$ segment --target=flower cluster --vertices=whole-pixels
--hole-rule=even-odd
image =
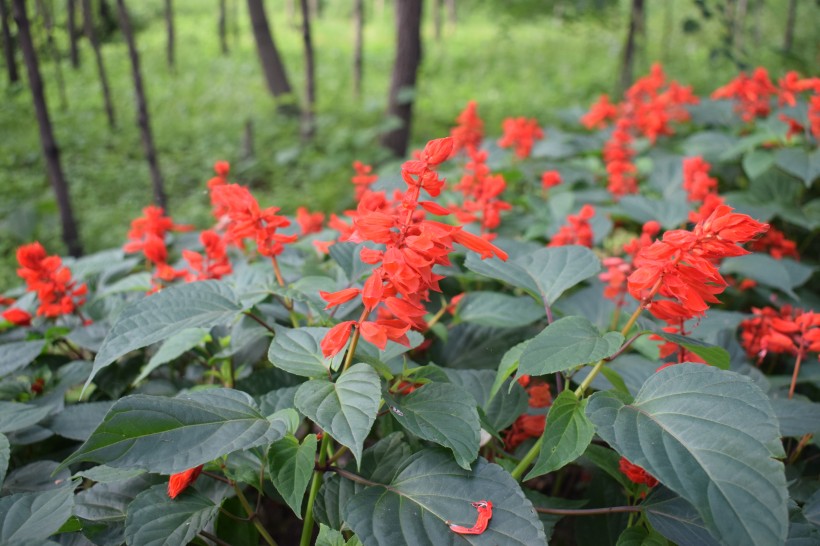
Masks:
[[[696,156],[683,159],[683,188],[687,193],[689,201],[704,201],[707,195],[717,193],[718,180],[709,176],[709,170],[711,165],[700,156]]]
[[[595,208],[591,205],[585,203],[577,215],[568,215],[567,220],[568,224],[561,226],[556,234],[551,238],[550,243],[546,246],[553,247],[571,245],[578,245],[585,246],[589,248],[593,247],[593,231],[589,221],[595,214]]]
[[[559,185],[563,182],[559,171],[552,171],[546,171],[542,173],[541,182],[543,191],[546,192],[551,188]]]
[[[465,166],[465,173],[460,181],[454,188],[463,194],[464,198],[461,206],[451,205],[451,209],[458,221],[464,223],[479,222],[482,234],[489,239],[493,237],[489,232],[500,226],[500,212],[512,209],[510,204],[502,200],[500,196],[506,188],[506,182],[501,174],[492,174],[486,164],[488,153],[484,151],[480,151],[474,148],[467,149],[470,160]]]
[[[359,161],[354,161],[353,166],[356,174],[352,178],[352,182],[356,188],[355,193],[355,197],[358,201],[365,192],[369,191],[371,186],[378,179],[378,175],[372,174],[372,166],[364,164]]]
[[[658,480],[652,476],[641,467],[632,463],[622,456],[619,461],[619,469],[630,481],[636,484],[645,484],[647,487],[652,488],[658,484]]]
[[[518,118],[508,118],[503,121],[503,137],[498,141],[498,145],[503,148],[510,147],[514,147],[516,156],[522,159],[529,157],[535,141],[544,138],[544,134],[537,122],[534,118],[516,117]]]
[[[203,254],[187,249],[182,251],[182,256],[187,262],[191,271],[187,272],[185,276],[186,282],[210,279],[219,279],[232,272],[232,266],[227,255],[227,249],[224,239],[214,230],[205,230],[200,233],[200,241],[203,246]]]
[[[820,352],[820,313],[802,310],[788,305],[782,307],[779,311],[771,307],[753,308],[753,316],[741,323],[741,342],[749,358],[757,358],[759,362],[769,354],[789,354],[793,356],[804,355],[810,352]]]
[[[544,432],[546,421],[546,416],[542,414],[533,415],[528,413],[524,413],[518,417],[511,427],[504,434],[505,450],[511,452],[529,438],[537,438]],[[553,401],[549,383],[532,380],[529,375],[523,375],[517,381],[527,390],[529,397],[529,407],[537,409],[547,408],[551,406]]]
[[[194,482],[201,473],[203,469],[203,465],[198,466],[170,476],[167,489],[168,496],[173,499],[175,498]]]
[[[26,282],[27,290],[36,293],[39,300],[37,315],[53,318],[74,313],[85,301],[87,287],[85,283],[77,283],[72,277],[71,271],[62,264],[62,259],[55,255],[48,256],[45,249],[38,241],[21,246],[17,250],[16,256],[20,267],[17,271],[18,275]],[[14,320],[9,319],[4,312],[4,318],[12,322],[26,323],[25,316],[17,310],[15,313],[9,313]]]
[[[606,298],[616,300],[618,307],[623,306],[625,296],[627,292],[627,279],[635,269],[634,258],[643,248],[650,246],[662,228],[657,221],[652,220],[644,223],[640,236],[633,238],[622,247],[625,257],[612,256],[603,259],[603,265],[607,270],[599,274],[599,280],[606,283],[603,294]]]
[[[9,307],[0,314],[3,320],[16,326],[31,326],[32,316],[28,311],[17,307],[13,307],[15,300],[11,298],[7,298],[0,296],[0,305],[7,306]]]
[[[451,155],[453,146],[452,137],[430,141],[417,159],[405,162],[402,167],[402,177],[409,189],[401,196],[400,206],[389,208],[369,209],[366,201],[360,202],[348,239],[354,241],[369,241],[384,246],[384,250],[363,248],[360,255],[363,262],[376,266],[362,288],[349,288],[333,293],[319,292],[330,308],[360,296],[365,309],[358,321],[345,321],[331,328],[321,344],[323,354],[327,357],[337,354],[344,348],[350,337],[352,328],[356,327],[363,338],[383,349],[388,340],[408,344],[406,333],[410,328],[424,329],[425,301],[429,299],[429,291],[440,291],[438,281],[443,277],[433,272],[434,265],[449,265],[449,255],[454,244],[458,243],[487,257],[497,256],[506,260],[505,253],[485,240],[465,231],[460,227],[427,220],[419,207],[432,214],[447,215],[449,210],[433,202],[419,200],[422,189],[432,196],[437,196],[445,183],[434,169]],[[367,320],[374,311],[376,320]]]
[[[744,121],[750,121],[757,117],[763,117],[768,116],[771,110],[771,100],[778,92],[777,87],[771,82],[767,70],[758,66],[750,77],[744,72],[727,84],[717,89],[712,93],[711,98],[716,99],[735,99],[735,109]]]
[[[750,251],[767,253],[777,260],[787,257],[799,259],[799,255],[796,243],[786,237],[784,233],[776,228],[770,227],[768,231],[761,237],[751,242],[748,247]]]
[[[191,226],[175,224],[171,218],[165,215],[164,210],[160,207],[151,205],[143,209],[143,216],[134,219],[131,223],[131,227],[128,233],[128,240],[122,249],[127,253],[134,253],[141,252],[149,263],[154,265],[154,281],[171,281],[186,276],[185,270],[176,270],[168,264],[168,250],[166,244],[166,235],[172,231],[191,231]]]
[[[470,153],[477,150],[480,146],[482,141],[484,128],[482,119],[477,115],[477,105],[475,101],[469,101],[467,105],[457,118],[457,126],[451,130],[451,135],[454,139],[453,144],[453,152],[454,154],[463,149]]]

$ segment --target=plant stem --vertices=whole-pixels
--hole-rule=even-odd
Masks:
[[[294,328],[298,328],[299,324],[298,320],[293,311],[293,299],[284,296],[283,303],[289,314],[291,322]],[[277,260],[275,256],[271,256],[271,260],[276,280],[281,287],[285,287],[286,285]]]
[[[615,507],[598,508],[588,509],[569,509],[543,508],[535,507],[536,512],[548,514],[571,516],[588,516],[603,515],[615,513],[643,512],[643,508],[639,506],[617,506]]]
[[[200,531],[198,534],[216,544],[218,546],[232,546],[226,542],[214,535],[205,531]]]
[[[324,467],[324,470],[334,472],[347,479],[354,482],[369,486],[381,486],[385,487],[387,485],[371,481],[352,472],[336,467]]]
[[[329,465],[335,462],[343,455],[349,450],[346,446],[342,446],[327,460],[327,464]]]
[[[527,469],[537,456],[543,443],[543,435],[538,438],[538,439],[511,473],[512,477],[519,481]]]
[[[315,501],[322,479],[323,471],[319,469],[325,466],[327,445],[331,436],[325,431],[323,435],[319,449],[318,469],[314,471],[312,479],[301,537],[300,546],[310,546],[314,524],[313,509]]]
[[[259,520],[256,513],[253,509],[239,486],[233,481],[233,486],[239,500],[247,514],[262,537],[269,546],[277,546],[276,542],[267,531]]]
[[[798,376],[803,355],[802,348],[798,353],[795,363],[794,371],[792,377],[789,391],[788,395],[788,399],[792,399],[795,391]]]
[[[255,321],[269,331],[275,335],[275,330],[263,320],[250,311],[244,311],[244,314]]]
[[[351,365],[355,352],[360,336],[360,324],[367,316],[368,310],[365,308],[362,314],[354,327],[353,336],[347,351],[341,372],[344,373]]]
[[[442,298],[442,305],[438,312],[433,316],[429,322],[427,322],[427,330],[429,330],[436,324],[447,311],[447,307],[446,303]]]

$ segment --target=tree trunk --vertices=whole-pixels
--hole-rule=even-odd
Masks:
[[[434,33],[434,38],[436,42],[440,41],[442,33],[442,20],[443,0],[433,0],[433,11]]]
[[[61,166],[59,149],[55,140],[49,116],[36,54],[32,39],[28,17],[26,11],[26,0],[13,0],[14,17],[17,24],[19,41],[26,67],[39,129],[41,145],[48,176],[55,193],[61,217],[63,240],[70,254],[76,256],[82,255],[82,247],[78,236],[77,227],[71,205],[68,188]]]
[[[272,36],[262,0],[247,0],[249,14],[257,47],[257,51],[266,81],[269,90],[276,99],[292,94],[292,89],[287,76],[285,68],[282,62]]]
[[[166,53],[167,63],[170,68],[173,68],[175,63],[175,32],[174,23],[173,0],[165,0],[165,17],[167,36],[167,42]]]
[[[793,44],[794,30],[796,19],[797,0],[789,0],[788,11],[783,47],[784,51],[789,52],[791,49]]]
[[[55,68],[55,75],[58,87],[58,91],[60,99],[60,108],[65,111],[68,107],[68,102],[63,75],[61,58],[53,37],[53,21],[50,11],[43,0],[37,0],[36,5],[42,17],[46,33],[46,38],[47,48],[52,58]]]
[[[315,80],[315,71],[314,52],[311,34],[311,12],[308,4],[308,0],[301,0],[302,22],[302,35],[304,48],[305,62],[305,105],[302,115],[301,135],[304,141],[311,140],[315,132],[315,103],[316,99]]]
[[[422,0],[396,0],[397,50],[391,80],[387,112],[388,116],[397,117],[402,123],[400,127],[382,135],[381,144],[398,157],[402,157],[406,154],[410,136],[413,104],[413,99],[406,96],[407,92],[415,89],[418,67],[421,61],[421,43],[420,32],[422,8]]]
[[[84,31],[94,53],[98,73],[102,89],[105,109],[110,129],[115,129],[115,116],[112,102],[105,68],[98,40],[95,33],[93,14],[91,6],[91,0],[81,0],[83,19]]]
[[[76,0],[68,0],[67,5],[67,31],[69,39],[69,47],[71,64],[74,69],[78,69],[80,65],[80,61],[79,52],[77,44],[76,6]]]
[[[15,52],[15,44],[11,32],[8,20],[9,12],[7,7],[6,0],[0,0],[0,22],[2,26],[3,48],[7,69],[8,78],[10,83],[15,83],[19,81],[19,76]]]
[[[135,97],[137,112],[137,121],[140,129],[142,142],[152,179],[154,202],[167,211],[167,203],[162,176],[160,172],[150,126],[150,121],[148,109],[142,82],[139,54],[137,49],[132,30],[129,15],[124,0],[117,0],[117,4],[120,21],[120,26],[128,47],[134,83]]]
[[[632,0],[629,27],[623,53],[618,95],[621,96],[631,85],[633,81],[636,36],[639,32],[642,24],[643,16],[644,0]]]
[[[363,44],[364,22],[364,0],[354,0],[354,54],[353,71],[354,95],[356,99],[360,99],[362,92],[363,68]]]
[[[219,0],[219,7],[218,30],[222,54],[224,55],[228,55],[229,51],[227,40],[226,2],[226,0]]]

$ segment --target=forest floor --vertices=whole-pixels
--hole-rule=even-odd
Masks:
[[[376,144],[378,133],[388,125],[383,116],[394,52],[394,28],[391,10],[370,12],[365,32],[364,94],[358,100],[352,93],[353,24],[345,3],[333,3],[314,25],[318,96],[317,138],[311,143],[300,143],[298,121],[277,114],[276,105],[265,88],[243,2],[228,0],[228,55],[221,55],[217,30],[217,2],[175,0],[176,66],[168,68],[165,55],[166,37],[161,0],[131,3],[154,133],[173,217],[179,222],[207,226],[211,219],[205,185],[216,159],[231,161],[231,179],[253,187],[265,206],[276,205],[291,214],[299,204],[326,211],[353,204],[349,181],[353,159],[382,164],[388,157]],[[424,59],[415,96],[414,144],[445,135],[468,100],[477,100],[489,136],[499,134],[504,116],[533,116],[543,123],[572,123],[598,94],[613,91],[628,20],[627,1],[594,17],[571,19],[493,13],[493,1],[461,1],[457,25],[445,23],[441,37],[436,40],[429,8],[423,18]],[[122,245],[129,222],[151,201],[150,181],[136,125],[132,83],[126,48],[116,31],[102,45],[118,122],[115,131],[107,127],[91,47],[82,39],[80,69],[71,69],[67,56],[67,35],[58,29],[55,39],[61,52],[66,104],[61,106],[56,65],[41,47],[41,71],[47,83],[47,97],[85,249],[91,251]],[[13,248],[38,238],[51,252],[63,253],[56,206],[44,171],[31,99],[25,82],[11,87],[4,81],[0,101],[0,292],[15,284]],[[636,75],[644,73],[654,61],[662,62],[669,76],[694,87],[696,92],[705,93],[733,78],[739,65],[715,53],[722,30],[716,18],[704,22],[690,2],[671,1],[649,13],[647,42],[637,58]],[[786,56],[778,49],[785,23],[785,0],[776,0],[769,13],[749,17],[745,61],[768,67],[777,77],[788,69],[810,71],[818,45],[807,13],[798,19],[794,55]],[[302,41],[298,21],[288,15],[285,0],[267,2],[274,34],[300,101],[303,87]],[[699,32],[683,32],[686,19],[701,21]],[[252,152],[246,141],[249,126],[253,136]],[[45,44],[43,31],[34,37]],[[803,9],[820,11],[805,2]]]

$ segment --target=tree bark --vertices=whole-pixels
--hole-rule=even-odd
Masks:
[[[360,99],[362,92],[363,70],[363,44],[364,22],[364,0],[354,0],[354,49],[353,72],[354,95],[356,99]]]
[[[26,67],[39,129],[41,145],[49,180],[55,193],[60,213],[62,226],[62,238],[70,254],[74,256],[82,255],[82,249],[70,200],[68,186],[61,166],[59,149],[55,140],[49,115],[36,53],[33,43],[26,8],[26,0],[13,0],[14,17],[18,28],[18,37]]]
[[[113,130],[115,127],[115,115],[110,93],[105,67],[99,44],[96,35],[92,10],[91,5],[91,0],[81,0],[83,19],[84,31],[94,53],[98,73],[101,84],[105,109],[109,126]]]
[[[53,37],[53,21],[50,11],[43,0],[37,0],[36,5],[42,17],[46,33],[46,38],[47,48],[52,58],[55,68],[55,75],[57,83],[61,109],[65,111],[68,107],[68,102],[63,75],[61,58]]]
[[[618,96],[622,95],[631,85],[633,80],[636,35],[639,33],[643,18],[644,0],[632,0],[631,5],[629,27],[623,53]]]
[[[19,81],[19,76],[15,52],[15,44],[13,39],[8,21],[9,11],[5,0],[0,0],[0,23],[2,26],[3,48],[7,69],[8,78],[10,83],[15,83]]]
[[[228,55],[229,51],[227,40],[227,24],[226,15],[227,17],[226,8],[226,0],[219,0],[219,7],[218,30],[222,55]]]
[[[292,94],[292,89],[287,76],[286,71],[279,54],[272,36],[262,0],[247,0],[248,8],[255,40],[257,47],[257,51],[266,81],[269,90],[276,99]]]
[[[398,157],[402,157],[406,154],[410,137],[412,114],[414,100],[406,96],[407,92],[415,89],[418,67],[421,61],[421,41],[420,32],[422,8],[422,0],[396,0],[397,50],[391,80],[387,114],[402,121],[401,126],[382,135],[381,144]]]
[[[142,142],[152,179],[154,202],[167,211],[167,201],[164,189],[164,184],[159,167],[151,129],[148,108],[142,82],[139,54],[135,42],[128,12],[124,0],[117,0],[117,4],[120,21],[120,26],[128,47],[134,83],[135,97],[137,112],[137,121],[140,129]]]
[[[165,0],[165,17],[167,37],[166,51],[166,55],[168,67],[173,68],[175,63],[175,30],[174,23],[173,0]]]
[[[76,0],[68,0],[67,5],[67,31],[69,39],[69,48],[71,64],[74,69],[79,68],[80,64],[79,50],[77,44],[76,6]]]
[[[305,105],[302,114],[301,137],[306,141],[313,138],[315,131],[315,104],[316,100],[314,51],[311,34],[311,11],[308,4],[308,0],[301,0],[302,22],[302,32],[305,60]]]
[[[796,19],[797,0],[789,0],[788,11],[783,47],[784,51],[788,52],[792,49],[794,34],[794,30]]]

